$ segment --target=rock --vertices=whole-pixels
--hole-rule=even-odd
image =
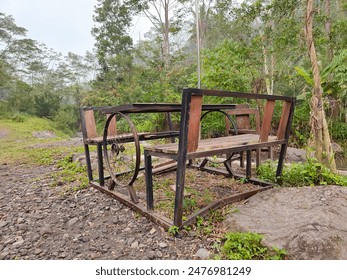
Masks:
[[[80,220],[76,217],[73,218],[68,221],[68,226],[72,226],[76,224],[76,223]]]
[[[0,255],[0,260],[4,260],[7,259],[8,255],[9,257],[9,252],[5,251],[7,252],[2,252]]]
[[[40,229],[40,233],[42,237],[43,236],[49,235],[53,233],[52,229],[50,225],[45,225],[44,227]]]
[[[56,136],[53,132],[46,130],[44,131],[37,131],[32,133],[33,136],[37,138],[43,138],[41,139],[50,138],[56,138]]]
[[[149,260],[153,260],[155,257],[155,252],[153,251],[150,251],[146,252],[146,255]]]
[[[139,245],[138,241],[134,241],[131,245],[131,248],[135,249],[138,248]]]
[[[135,240],[135,238],[131,237],[130,237],[127,242],[128,245],[131,245]]]
[[[156,250],[156,254],[155,252],[157,258],[161,258],[163,255],[159,250],[157,252]]]
[[[306,161],[306,152],[305,150],[289,147],[287,148],[286,157],[286,161],[291,162],[302,162]]]
[[[274,246],[285,249],[288,253],[288,258],[293,259],[315,260],[320,259],[347,259],[347,225],[345,221],[347,214],[347,188],[335,186],[317,186],[313,187],[291,188],[281,188],[271,189],[258,194],[248,199],[247,203],[238,205],[239,212],[231,214],[225,221],[229,231],[257,232],[262,234],[264,244],[270,247]]]
[[[156,232],[156,229],[154,228],[153,227],[149,233],[152,235]]]
[[[168,244],[166,243],[161,242],[158,244],[160,248],[164,249],[164,248],[168,247]]]
[[[18,236],[17,238],[16,236],[16,242],[11,245],[14,247],[20,247],[24,242],[24,240],[22,236]]]
[[[201,259],[208,259],[210,255],[209,251],[204,248],[200,248],[196,253],[195,255]]]
[[[0,228],[4,227],[9,223],[7,221],[0,221]]]

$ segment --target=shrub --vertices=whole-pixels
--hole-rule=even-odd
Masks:
[[[284,167],[280,181],[276,176],[276,171],[277,163],[272,161],[264,162],[266,163],[261,164],[257,170],[257,173],[260,178],[267,181],[279,183],[280,185],[289,187],[293,187],[321,185],[330,185],[330,184],[343,186],[347,186],[347,176],[344,176],[332,173],[327,167],[320,163],[314,158],[308,158],[305,163],[293,163],[289,165]]]

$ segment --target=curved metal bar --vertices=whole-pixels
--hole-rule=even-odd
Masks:
[[[127,187],[131,197],[134,202],[137,203],[138,199],[136,192],[132,186],[138,175],[140,168],[140,147],[139,138],[135,126],[129,116],[120,112],[117,112],[110,115],[107,120],[104,128],[103,139],[103,152],[106,165],[111,177],[115,184],[115,185],[123,187]],[[117,174],[114,174],[110,164],[110,160],[108,156],[107,147],[110,141],[117,141],[117,139],[109,137],[108,133],[108,129],[111,121],[113,117],[117,114],[124,118],[127,122],[130,128],[133,135],[135,147],[135,165],[134,170],[129,172],[133,172],[131,179],[125,184],[117,180]],[[118,151],[122,151],[120,147]]]
[[[232,119],[231,116],[224,111],[218,110],[210,110],[208,111],[207,111],[201,116],[200,121],[201,122],[204,117],[208,114],[212,112],[217,112],[221,113],[226,116],[230,123],[231,123],[234,130],[234,135],[236,135],[238,134],[237,127],[235,123]],[[235,154],[236,153],[232,153],[232,154],[225,159],[226,160],[220,161],[214,161],[209,158],[206,158],[204,159],[212,163],[220,164],[224,164],[229,161],[231,160],[231,159]],[[206,165],[207,162],[205,161],[204,165]]]

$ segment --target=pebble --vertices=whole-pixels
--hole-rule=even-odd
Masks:
[[[0,221],[0,228],[4,227],[9,223],[7,221]]]
[[[40,234],[43,236],[49,235],[53,233],[52,229],[50,225],[45,225],[44,227],[40,229]]]
[[[169,246],[167,245],[169,244],[165,243],[162,242],[158,244],[160,248],[164,249],[165,248]]]
[[[134,241],[131,245],[131,248],[138,248],[139,244],[138,241]]]
[[[68,226],[72,226],[76,224],[76,223],[80,220],[76,217],[73,218],[68,221]]]
[[[18,236],[17,238],[16,236],[16,242],[11,245],[14,247],[20,247],[24,242],[24,240],[22,236]]]
[[[201,259],[208,259],[210,255],[209,251],[204,248],[200,248],[196,253],[195,255]]]
[[[2,252],[0,255],[0,260],[4,260],[9,256],[9,252]]]

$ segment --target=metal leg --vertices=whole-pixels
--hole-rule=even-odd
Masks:
[[[101,186],[104,186],[105,181],[104,178],[103,161],[102,144],[103,143],[98,143],[97,148],[98,166],[99,182]]]
[[[283,166],[286,152],[287,148],[287,144],[282,144],[281,147],[278,163],[277,167],[276,176],[277,178],[281,176],[282,174]]]
[[[249,178],[251,177],[251,163],[252,165],[251,158],[251,150],[247,150],[246,153],[246,177]]]
[[[149,156],[147,151],[144,152],[145,169],[146,189],[147,209],[148,210],[152,210],[154,209],[153,196],[153,186],[152,161],[151,156],[150,154]]]
[[[93,181],[93,177],[91,163],[90,155],[89,146],[88,144],[84,144],[85,153],[87,168],[88,178],[89,182]]]

